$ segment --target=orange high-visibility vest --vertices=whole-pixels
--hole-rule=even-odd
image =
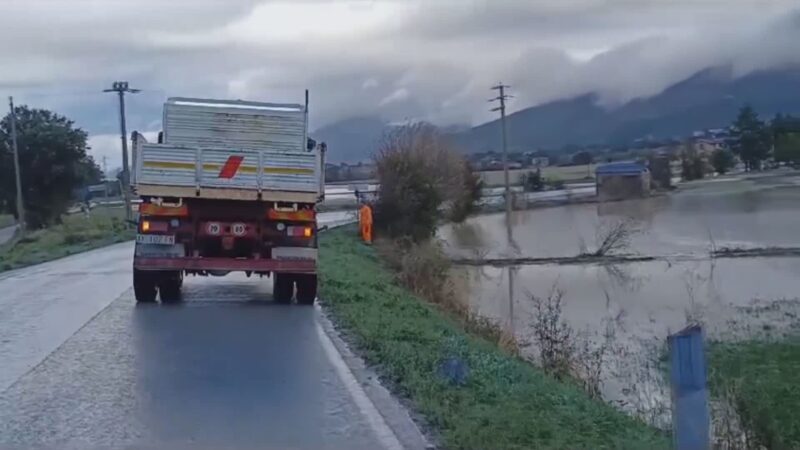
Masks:
[[[360,208],[359,213],[359,218],[361,235],[363,240],[368,243],[372,243],[372,222],[373,224],[372,211],[370,206],[365,204]]]

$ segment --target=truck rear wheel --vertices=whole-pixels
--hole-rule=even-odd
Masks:
[[[293,295],[294,287],[294,278],[289,274],[285,274],[275,273],[273,279],[273,298],[276,303],[282,304],[286,304],[290,303]]]
[[[317,276],[314,274],[299,274],[294,276],[297,283],[297,302],[301,305],[313,305],[317,295]]]
[[[134,293],[137,303],[152,303],[156,301],[156,296],[157,292],[155,278],[154,274],[149,272],[135,269],[133,271],[133,281]]]
[[[162,272],[160,275],[160,279],[158,287],[159,292],[162,303],[173,303],[181,301],[182,272],[178,271],[173,272]]]

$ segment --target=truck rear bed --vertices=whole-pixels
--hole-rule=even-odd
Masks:
[[[315,203],[323,193],[321,162],[319,150],[307,148],[307,112],[302,105],[176,98],[170,98],[165,105],[163,143],[148,143],[138,136],[134,145],[133,185],[138,195],[302,202]]]

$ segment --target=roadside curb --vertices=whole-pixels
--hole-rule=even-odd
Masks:
[[[319,313],[319,323],[323,331],[331,341],[336,350],[367,397],[401,446],[406,449],[420,449],[433,450],[437,448],[430,443],[418,426],[413,420],[409,412],[391,393],[386,387],[381,384],[376,373],[367,367],[365,363],[361,358],[351,351],[336,329],[326,310],[319,303],[314,306]]]

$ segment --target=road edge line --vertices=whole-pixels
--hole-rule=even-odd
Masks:
[[[414,422],[408,412],[389,392],[386,388],[377,381],[377,376],[370,376],[365,364],[359,357],[352,353],[338,334],[327,314],[317,303],[314,307],[317,313],[316,329],[327,357],[334,367],[340,379],[362,414],[385,449],[389,450],[420,449],[429,449],[433,448]],[[392,427],[387,422],[387,418],[375,404],[375,400],[365,388],[365,386],[381,399],[380,404],[390,410]],[[402,439],[396,431],[401,431]]]

